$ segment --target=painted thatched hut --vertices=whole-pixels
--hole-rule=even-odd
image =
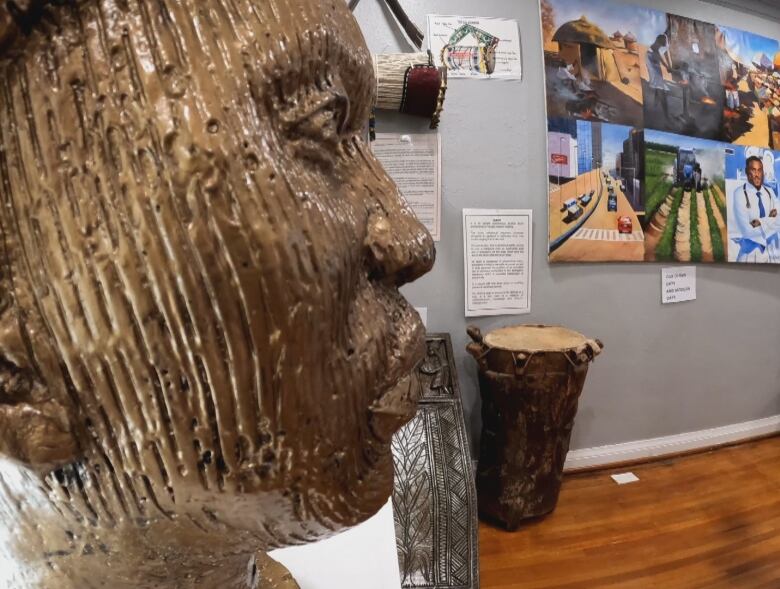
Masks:
[[[555,33],[553,40],[559,44],[561,57],[566,63],[574,65],[577,72],[585,72],[588,78],[609,82],[621,82],[625,78],[620,74],[614,53],[614,45],[601,28],[583,16],[576,20],[565,23]]]

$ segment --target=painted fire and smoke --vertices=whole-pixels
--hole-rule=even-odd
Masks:
[[[775,170],[780,153],[780,42],[748,32],[610,0],[541,0],[548,120],[549,226],[549,256],[553,262],[661,261],[696,262],[780,262],[780,228]],[[753,204],[735,208],[737,187],[743,186],[740,202]]]

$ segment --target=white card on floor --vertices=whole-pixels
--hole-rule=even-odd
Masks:
[[[662,268],[662,304],[676,303],[695,300],[697,298],[696,291],[696,266],[690,266],[686,267]]]
[[[631,472],[626,473],[611,475],[611,477],[618,485],[622,485],[631,483],[639,481],[639,478]]]

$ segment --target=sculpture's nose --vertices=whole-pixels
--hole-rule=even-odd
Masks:
[[[377,161],[369,154],[370,164],[377,178],[376,193],[372,195],[372,209],[369,215],[367,233],[365,244],[368,263],[373,278],[391,283],[398,287],[414,280],[426,273],[432,268],[435,260],[435,249],[433,240],[427,229],[417,218],[410,207],[402,197],[397,187]]]

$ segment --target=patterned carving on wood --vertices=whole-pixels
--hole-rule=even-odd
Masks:
[[[449,340],[443,337],[429,337],[427,341],[427,351],[424,359],[418,369],[418,373],[422,392],[421,401],[440,400],[450,400],[454,398],[453,379],[454,367],[450,361],[451,355],[448,354],[448,348]]]
[[[393,443],[396,476],[393,498],[397,544],[403,589],[478,589],[479,585],[476,496],[463,414],[449,336],[429,336],[427,357],[418,369],[422,391],[420,409],[415,417],[396,436]]]
[[[393,499],[397,547],[403,586],[425,586],[433,576],[434,551],[433,546],[433,525],[434,515],[429,501],[432,495],[431,465],[427,442],[426,414],[421,410],[415,418],[396,434],[392,445],[395,462],[395,481]]]

